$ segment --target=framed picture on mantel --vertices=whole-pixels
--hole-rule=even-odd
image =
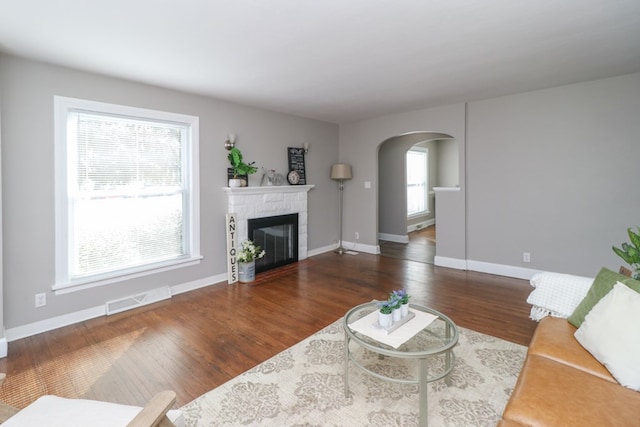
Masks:
[[[288,173],[287,178],[290,184],[295,185],[306,185],[305,162],[304,153],[304,148],[292,147],[288,147],[287,151],[288,153],[288,165],[289,169]]]

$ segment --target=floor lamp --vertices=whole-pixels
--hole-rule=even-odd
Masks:
[[[339,246],[333,251],[341,255],[346,252],[342,245],[342,229],[343,207],[343,199],[344,181],[352,178],[352,173],[351,166],[347,164],[334,164],[331,169],[331,179],[338,181],[339,195]]]

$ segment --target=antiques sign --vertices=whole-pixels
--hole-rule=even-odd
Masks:
[[[236,221],[236,213],[228,213],[226,216],[227,244],[227,255],[228,261],[227,265],[228,269],[228,284],[235,284],[238,280],[238,274],[236,234],[237,223]]]

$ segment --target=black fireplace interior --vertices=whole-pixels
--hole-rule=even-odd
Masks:
[[[298,213],[262,218],[249,219],[247,224],[248,234],[249,238],[258,246],[265,250],[265,256],[255,262],[256,273],[257,273],[298,261]]]

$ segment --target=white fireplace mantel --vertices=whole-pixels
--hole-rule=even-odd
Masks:
[[[228,208],[227,212],[236,214],[237,228],[237,236],[239,243],[248,238],[247,221],[249,219],[298,213],[298,260],[307,259],[307,194],[315,185],[287,185],[281,186],[239,187],[223,187],[228,199]]]
[[[249,195],[260,194],[283,193],[292,193],[307,192],[316,186],[314,185],[291,185],[287,186],[270,186],[248,187],[221,187],[228,194]]]

